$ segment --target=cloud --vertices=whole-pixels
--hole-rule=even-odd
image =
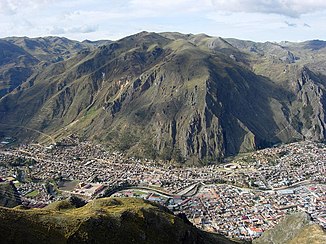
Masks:
[[[66,32],[64,28],[56,26],[52,27],[52,29],[50,30],[50,34],[55,35],[65,34]]]
[[[160,32],[169,31],[176,31],[186,33],[206,33],[211,35],[263,41],[322,39],[326,39],[326,0],[320,0],[199,0],[164,0],[160,1],[148,0],[91,0],[0,0],[0,37],[11,36],[31,36],[29,37],[52,35],[59,35],[79,40],[86,39],[117,39],[143,30]]]
[[[21,11],[25,11],[27,9],[36,9],[45,5],[57,2],[54,0],[0,0],[0,14],[8,15],[12,15],[17,13]]]
[[[307,0],[303,1],[293,0],[212,0],[212,3],[216,10],[224,11],[237,12],[271,13],[297,18],[304,14],[325,10],[326,10],[326,1],[322,0]]]
[[[70,28],[67,32],[70,33],[90,33],[94,32],[98,30],[98,26],[94,26],[84,25],[83,26],[79,26]]]
[[[129,3],[130,8],[133,10],[153,12],[160,16],[168,14],[180,13],[190,13],[199,12],[205,10],[209,10],[212,6],[212,0],[171,0],[158,1],[148,0],[130,0]]]
[[[80,26],[75,26],[70,28],[66,28],[55,26],[50,30],[50,34],[57,35],[59,35],[71,33],[90,33],[95,32],[98,30],[98,26],[84,25]]]
[[[297,27],[297,24],[288,22],[289,21],[284,21],[285,24],[289,27]]]
[[[11,15],[15,13],[15,8],[9,1],[5,0],[0,0],[0,14],[9,15]]]
[[[249,0],[200,0],[202,1],[194,0],[166,0],[162,1],[142,0],[129,0],[129,4],[132,9],[155,11],[156,15],[169,14],[178,12],[180,13],[208,11],[213,11],[221,13],[226,11],[229,12],[261,13],[266,14],[277,14],[294,18],[298,18],[302,15],[319,11],[326,10],[326,0]]]

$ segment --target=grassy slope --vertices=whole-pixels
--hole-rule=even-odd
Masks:
[[[216,159],[225,156],[253,150],[257,147],[264,147],[280,142],[288,142],[303,138],[302,133],[313,139],[322,139],[324,135],[323,105],[321,100],[324,89],[322,81],[312,74],[302,80],[302,64],[282,62],[282,58],[290,56],[286,48],[270,43],[256,43],[210,37],[205,35],[185,35],[174,33],[157,34],[144,32],[123,39],[90,52],[83,52],[65,61],[48,66],[35,79],[33,85],[24,84],[22,91],[15,91],[0,101],[0,128],[5,130],[1,123],[27,126],[60,137],[72,133],[125,149],[135,155],[147,157],[151,154],[168,155],[179,151],[185,158]],[[144,153],[150,144],[149,153]],[[126,138],[128,143],[120,143]],[[30,136],[30,129],[25,135]],[[300,82],[305,84],[300,88]],[[12,130],[18,132],[17,127]]]
[[[44,209],[23,210],[0,208],[0,226],[1,230],[0,235],[1,243],[108,243],[233,243],[225,238],[215,235],[202,232],[192,226],[185,223],[179,218],[173,215],[165,209],[148,202],[138,199],[110,198],[112,199],[101,199],[95,200],[80,208],[76,208],[67,201],[58,202]]]
[[[22,203],[21,202],[21,201],[18,193],[14,185],[11,184],[6,182],[2,182],[1,184],[0,182],[0,206],[9,207],[14,207]]]
[[[320,244],[325,243],[326,237],[325,231],[317,224],[312,224],[308,215],[302,212],[298,212],[288,216],[271,230],[266,230],[260,238],[257,239],[252,243],[257,244],[263,244],[268,243],[279,244],[292,243],[290,244],[298,243],[302,244],[309,243]]]

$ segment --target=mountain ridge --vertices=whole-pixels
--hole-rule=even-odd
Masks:
[[[154,33],[142,32],[108,44],[78,52],[70,58],[49,65],[27,82],[0,99],[0,107],[2,130],[11,132],[4,124],[27,127],[59,137],[69,133],[76,133],[83,137],[93,139],[134,155],[178,161],[204,161],[219,160],[227,156],[249,151],[279,143],[305,139],[318,140],[325,140],[325,89],[326,65],[321,67],[326,50],[323,43],[312,44],[306,43],[292,44],[259,43],[201,35],[173,33]],[[19,137],[38,137],[22,131],[15,134]],[[22,119],[17,117],[16,113],[26,115]]]

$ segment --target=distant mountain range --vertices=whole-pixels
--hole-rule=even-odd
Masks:
[[[326,135],[325,128],[326,42],[317,40],[298,43],[285,42],[279,43],[261,43],[201,35],[173,33],[154,33],[143,32],[117,41],[79,42],[57,37],[33,38],[6,38],[0,40],[0,133],[15,136],[22,140],[36,139],[45,141],[49,138],[57,138],[73,133],[85,138],[101,142],[133,155],[179,161],[203,161],[218,160],[224,157],[282,143],[305,139],[323,141]]]

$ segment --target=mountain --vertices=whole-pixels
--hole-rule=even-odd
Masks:
[[[236,243],[221,236],[201,231],[186,221],[174,215],[163,207],[140,199],[108,198],[106,199],[97,199],[85,205],[80,201],[72,200],[65,200],[60,202],[56,202],[44,209],[33,209],[29,210],[13,209],[0,207],[0,226],[1,230],[0,235],[1,243],[159,243],[199,243],[214,243],[229,244]]]
[[[89,42],[91,41],[80,42],[58,37],[42,37],[38,38],[18,37],[7,37],[9,38],[0,39],[0,97],[13,90],[26,81],[33,75],[42,71],[49,64],[65,60],[83,50],[92,50],[99,45],[109,43],[109,41]]]
[[[0,39],[0,97],[10,92],[22,83],[27,80],[27,78],[31,76],[33,72],[33,68],[39,61],[23,49],[9,42]]]
[[[42,141],[74,133],[83,138],[87,138],[104,143],[133,155],[171,160],[182,162],[219,160],[224,157],[265,147],[304,139],[315,140],[325,140],[325,97],[326,67],[325,60],[326,52],[325,43],[321,41],[311,41],[300,43],[259,43],[209,36],[204,34],[156,33],[142,32],[114,42],[80,51],[59,62],[51,63],[0,100],[0,131],[24,139],[36,138]]]
[[[81,42],[84,44],[86,44],[90,46],[91,47],[98,47],[110,44],[111,43],[113,42],[109,40],[99,40],[95,41],[85,40]]]
[[[310,218],[306,213],[302,212],[298,212],[288,216],[282,221],[272,229],[264,232],[260,238],[254,240],[252,244],[264,244],[268,243],[279,244],[294,244],[298,243],[303,244],[321,244],[326,242],[326,235],[325,230],[323,230],[321,226],[317,224],[313,224]]]
[[[69,58],[81,50],[89,47],[91,45],[86,45],[80,42],[67,39],[68,38],[50,36],[50,37],[29,38],[27,37],[10,37],[3,39],[21,48],[40,61],[57,62]]]

